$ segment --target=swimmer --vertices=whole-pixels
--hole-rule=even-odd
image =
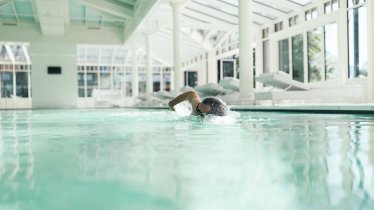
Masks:
[[[227,112],[227,108],[226,107],[221,99],[214,97],[209,97],[205,98],[202,102],[198,94],[194,91],[188,91],[186,92],[181,94],[169,102],[169,107],[172,111],[176,111],[175,110],[174,106],[184,101],[189,101],[192,107],[192,115],[199,115],[203,116],[207,114],[210,114],[218,116],[226,116]]]

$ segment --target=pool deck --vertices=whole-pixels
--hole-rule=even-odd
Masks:
[[[313,113],[337,114],[374,114],[374,104],[301,104],[285,105],[230,105],[230,110],[235,111],[248,111],[271,112],[292,112]],[[135,108],[152,109],[169,109],[165,106],[161,106],[159,107],[137,107]]]
[[[353,114],[374,114],[374,104],[303,104],[299,105],[232,105],[230,110],[237,111],[262,111],[287,112],[291,112],[324,113],[330,113]]]

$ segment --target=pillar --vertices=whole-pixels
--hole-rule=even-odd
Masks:
[[[174,66],[174,95],[178,95],[179,94],[179,90],[182,86],[182,78],[181,57],[181,31],[180,10],[181,6],[179,2],[175,2],[171,3],[173,10],[173,46]]]
[[[153,90],[152,65],[151,46],[151,35],[149,34],[145,34],[146,44],[146,97],[147,101],[150,101]]]
[[[133,59],[132,74],[132,97],[137,97],[139,94],[139,79],[138,66],[138,62],[137,58],[138,54],[137,54],[138,52],[136,48],[135,47],[132,51],[133,55]]]
[[[252,1],[244,0],[239,0],[239,51],[240,57],[239,55],[240,73],[240,99],[244,101],[252,100],[253,96],[253,77],[252,44],[251,26],[252,22]]]
[[[374,1],[372,0],[368,0],[367,3],[367,21],[368,27],[367,25],[368,35],[368,84],[368,101],[370,102],[374,102]]]

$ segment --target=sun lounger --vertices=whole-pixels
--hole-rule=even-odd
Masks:
[[[255,100],[272,100],[273,104],[278,100],[294,100],[299,99],[301,100],[316,99],[353,98],[362,100],[364,95],[362,87],[358,85],[346,85],[331,87],[324,87],[316,88],[300,82],[291,79],[289,75],[283,72],[275,72],[261,75],[255,78],[257,81],[262,83],[276,88],[281,90],[270,89],[269,91],[255,93]]]

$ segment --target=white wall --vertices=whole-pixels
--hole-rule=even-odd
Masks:
[[[75,108],[77,105],[78,92],[77,94],[77,78],[76,55],[76,45],[74,44],[44,43],[30,43],[30,54],[32,61],[31,88],[32,86],[32,108]],[[48,74],[47,69],[48,66],[61,66],[62,70],[62,74]]]

